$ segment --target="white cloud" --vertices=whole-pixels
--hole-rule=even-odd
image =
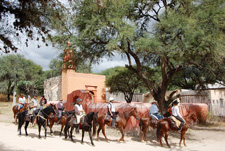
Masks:
[[[41,44],[33,41],[30,41],[27,48],[25,45],[20,46],[18,53],[19,54],[23,55],[25,58],[31,60],[35,63],[43,67],[43,70],[49,70],[49,67],[48,67],[51,60],[55,58],[60,54],[60,50],[57,49],[51,46],[45,46],[42,42]],[[42,46],[39,49],[38,46],[37,48],[38,44]]]

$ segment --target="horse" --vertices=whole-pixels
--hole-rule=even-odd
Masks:
[[[91,141],[91,144],[94,145],[91,132],[92,124],[93,121],[93,135],[95,135],[96,131],[96,126],[98,117],[98,113],[92,112],[89,113],[85,116],[81,118],[81,121],[84,121],[80,124],[76,124],[77,121],[76,116],[72,115],[69,115],[67,119],[67,123],[65,129],[64,127],[65,139],[67,138],[67,132],[71,126],[70,135],[70,137],[73,142],[73,140],[72,133],[74,128],[76,127],[76,132],[80,131],[79,130],[79,127],[81,127],[82,131],[82,136],[81,143],[83,143],[84,133],[85,131],[89,132],[89,136]]]
[[[55,105],[49,104],[51,105],[43,109],[38,113],[37,118],[37,122],[39,133],[39,138],[41,138],[40,131],[41,133],[41,126],[43,126],[45,130],[45,137],[47,137],[47,127],[46,129],[47,121],[48,117],[50,113],[56,114],[54,113],[56,113],[56,109]]]
[[[68,115],[73,114],[74,114],[75,111],[73,110],[71,111],[67,111],[63,112],[61,118],[60,117],[60,122],[59,123],[61,124],[61,128],[60,135],[61,137],[62,131],[63,129],[66,124],[66,120]],[[50,125],[49,126],[50,130],[50,134],[52,134],[53,133],[52,128],[54,124],[54,122],[57,122],[58,120],[58,116],[56,115],[51,115],[48,117]]]
[[[26,122],[25,127],[25,131],[26,137],[28,135],[27,130],[28,124],[29,126],[30,118],[28,117],[26,117],[28,113],[28,110],[24,110],[26,111],[23,111],[19,113],[18,114],[18,127],[19,135],[21,135],[21,128],[24,123],[25,122]]]
[[[147,141],[147,137],[146,134],[149,127],[150,125],[153,129],[157,128],[157,126],[158,120],[155,118],[151,116],[148,117],[140,118],[139,125],[140,129],[141,141],[143,141],[143,134],[144,136],[144,141],[148,142]],[[164,115],[163,113],[163,117],[168,117],[172,115],[168,112],[167,111]]]
[[[171,119],[169,118],[163,118],[165,119],[160,120],[157,125],[157,132],[156,130],[157,137],[157,141],[161,143],[160,144],[162,147],[163,145],[161,141],[162,136],[164,136],[164,138],[168,147],[170,148],[170,144],[169,146],[167,139],[168,137],[168,132],[171,131],[177,131],[177,127],[175,126],[174,125]],[[194,123],[198,122],[198,120],[196,114],[193,112],[191,112],[186,116],[184,118],[186,122],[182,127],[181,131],[181,135],[179,145],[180,147],[181,145],[182,139],[183,141],[184,146],[186,146],[185,139],[185,134],[189,127],[193,125]]]
[[[125,142],[124,139],[124,130],[127,124],[127,123],[131,116],[133,116],[137,119],[138,118],[137,114],[137,110],[136,108],[132,108],[128,110],[120,114],[119,112],[119,119],[117,123],[117,127],[120,131],[122,135],[122,137],[118,140],[121,141]],[[111,121],[109,121],[105,120],[105,114],[98,117],[98,123],[99,127],[97,131],[97,139],[99,142],[99,133],[102,129],[102,132],[104,136],[106,141],[108,142],[108,139],[105,134],[105,124],[109,126],[112,126]]]
[[[28,109],[29,105],[29,103],[25,103],[22,108],[18,110],[18,105],[14,105],[12,109],[14,115],[15,123],[16,125],[17,123],[17,117],[18,113],[19,113]]]
[[[143,141],[143,133],[144,135],[144,139],[147,143],[147,138],[146,134],[149,126],[150,126],[155,129],[156,127],[157,129],[157,124],[158,120],[155,118],[153,118],[149,116],[149,117],[144,118],[140,118],[139,125],[140,129],[141,141]]]

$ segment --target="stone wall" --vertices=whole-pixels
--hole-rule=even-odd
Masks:
[[[62,96],[61,97],[62,91],[62,80],[61,76],[56,76],[58,77],[49,78],[51,79],[46,79],[44,82],[44,93],[45,97],[47,100],[48,101],[58,101]]]

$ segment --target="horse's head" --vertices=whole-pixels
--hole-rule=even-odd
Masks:
[[[25,103],[23,107],[23,110],[28,110],[29,108],[29,103]]]
[[[58,113],[57,112],[57,109],[55,105],[54,104],[50,104],[51,110],[52,108],[51,112],[54,114]]]
[[[138,116],[137,108],[135,107],[134,106],[131,110],[131,115],[133,115],[136,119],[140,119]]]
[[[198,119],[196,113],[192,112],[190,116],[190,117],[193,121],[194,123],[198,123]]]
[[[196,113],[192,111],[193,112],[190,112],[186,119],[186,122],[192,125],[196,123],[198,123],[198,119]]]

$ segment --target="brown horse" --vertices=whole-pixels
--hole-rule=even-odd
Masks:
[[[174,125],[174,124],[171,119],[167,118],[163,118],[165,119],[160,120],[157,125],[157,139],[160,143],[161,146],[163,146],[162,142],[161,141],[162,136],[164,136],[164,138],[168,147],[170,148],[170,144],[169,146],[167,139],[168,137],[168,133],[171,129],[171,131],[177,131],[177,127],[175,126]],[[191,112],[185,117],[184,118],[186,122],[182,127],[181,131],[181,135],[179,145],[180,147],[181,145],[182,139],[183,141],[184,146],[186,146],[185,141],[185,134],[189,127],[193,125],[194,123],[198,122],[198,120],[196,114],[193,112]]]
[[[18,109],[18,105],[14,105],[12,109],[12,110],[14,114],[15,124],[17,124],[17,117],[18,113],[19,113],[28,109],[29,105],[29,103],[25,103],[21,109],[19,111]]]
[[[149,116],[149,117],[140,118],[139,125],[140,129],[141,141],[143,141],[143,134],[144,136],[144,141],[148,142],[147,141],[147,137],[146,134],[149,127],[150,125],[153,129],[157,128],[157,126],[158,120],[155,118]],[[164,115],[163,113],[163,117],[168,117],[172,115],[168,112],[167,111]]]
[[[117,123],[117,127],[120,131],[122,135],[122,137],[118,140],[120,141],[124,141],[124,130],[127,124],[127,123],[131,116],[135,116],[133,117],[137,118],[137,109],[135,108],[131,108],[131,109],[120,114],[119,112],[119,121],[115,123]],[[99,133],[102,129],[102,132],[104,136],[106,141],[108,142],[108,139],[105,134],[105,124],[108,124],[106,125],[111,126],[111,124],[112,126],[111,121],[109,121],[105,120],[105,114],[98,117],[98,123],[99,127],[97,131],[97,139],[99,142]]]
[[[149,126],[151,126],[153,128],[157,128],[157,124],[158,120],[154,118],[150,117],[145,117],[147,118],[140,118],[139,125],[140,129],[141,141],[143,141],[143,133],[144,135],[144,139],[147,143],[147,138],[146,134]]]

